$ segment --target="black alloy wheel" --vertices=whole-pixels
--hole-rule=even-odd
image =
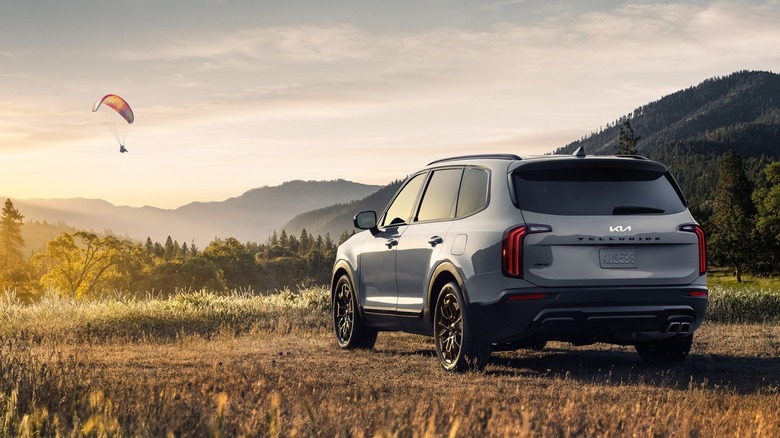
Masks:
[[[459,286],[454,282],[449,282],[442,288],[437,301],[434,313],[434,338],[438,357],[443,368],[448,371],[462,372],[471,369],[480,370],[489,362],[490,353],[490,344],[480,343],[472,334],[467,315],[464,311],[464,303]]]
[[[333,323],[338,344],[341,348],[350,349],[360,348],[365,349],[372,349],[377,339],[377,333],[376,329],[365,326],[357,310],[356,300],[351,281],[345,273],[339,279],[333,294],[332,305]]]

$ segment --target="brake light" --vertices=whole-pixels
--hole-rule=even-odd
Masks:
[[[523,244],[525,237],[529,234],[548,232],[552,231],[551,227],[547,225],[533,225],[529,224],[515,227],[505,231],[502,246],[502,271],[504,275],[516,278],[523,278]]]
[[[685,295],[692,297],[703,298],[707,298],[708,296],[708,291],[700,290],[693,290],[695,291],[690,291]]]
[[[703,228],[697,224],[687,224],[679,226],[679,230],[694,233],[697,237],[698,243],[699,265],[699,275],[704,275],[707,271],[706,237]]]

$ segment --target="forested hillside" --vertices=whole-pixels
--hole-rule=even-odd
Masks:
[[[705,221],[711,213],[713,193],[718,177],[718,160],[729,150],[734,150],[743,158],[748,179],[754,184],[761,180],[761,170],[770,162],[780,159],[780,75],[770,72],[742,71],[727,76],[710,78],[695,86],[677,92],[636,109],[589,136],[558,149],[554,153],[569,154],[581,146],[589,154],[613,154],[617,146],[621,129],[628,121],[639,139],[637,143],[638,153],[667,164],[676,177],[695,212]]]
[[[355,214],[361,211],[374,210],[380,215],[400,186],[403,181],[397,180],[365,198],[348,203],[335,205],[300,214],[284,225],[283,230],[292,235],[298,235],[303,229],[315,235],[327,235],[337,236],[346,231],[354,231],[352,220]]]
[[[640,155],[648,155],[663,146],[694,142],[722,152],[730,148],[740,148],[738,152],[744,156],[777,155],[780,132],[780,75],[769,72],[743,71],[723,77],[710,78],[697,85],[677,92],[636,109],[589,136],[558,149],[555,153],[569,154],[582,145],[587,154],[612,154],[617,144],[620,129],[624,121],[629,120],[636,133],[641,137],[638,147]]]

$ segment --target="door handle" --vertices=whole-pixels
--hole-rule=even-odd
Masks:
[[[443,238],[439,236],[432,236],[428,241],[428,243],[435,247],[438,243],[439,244],[443,243]]]
[[[390,239],[384,244],[389,248],[387,249],[391,249],[394,246],[398,245],[398,240],[396,239]]]

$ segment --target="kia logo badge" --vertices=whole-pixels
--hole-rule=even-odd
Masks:
[[[631,226],[610,226],[610,232],[630,232],[631,230]]]

